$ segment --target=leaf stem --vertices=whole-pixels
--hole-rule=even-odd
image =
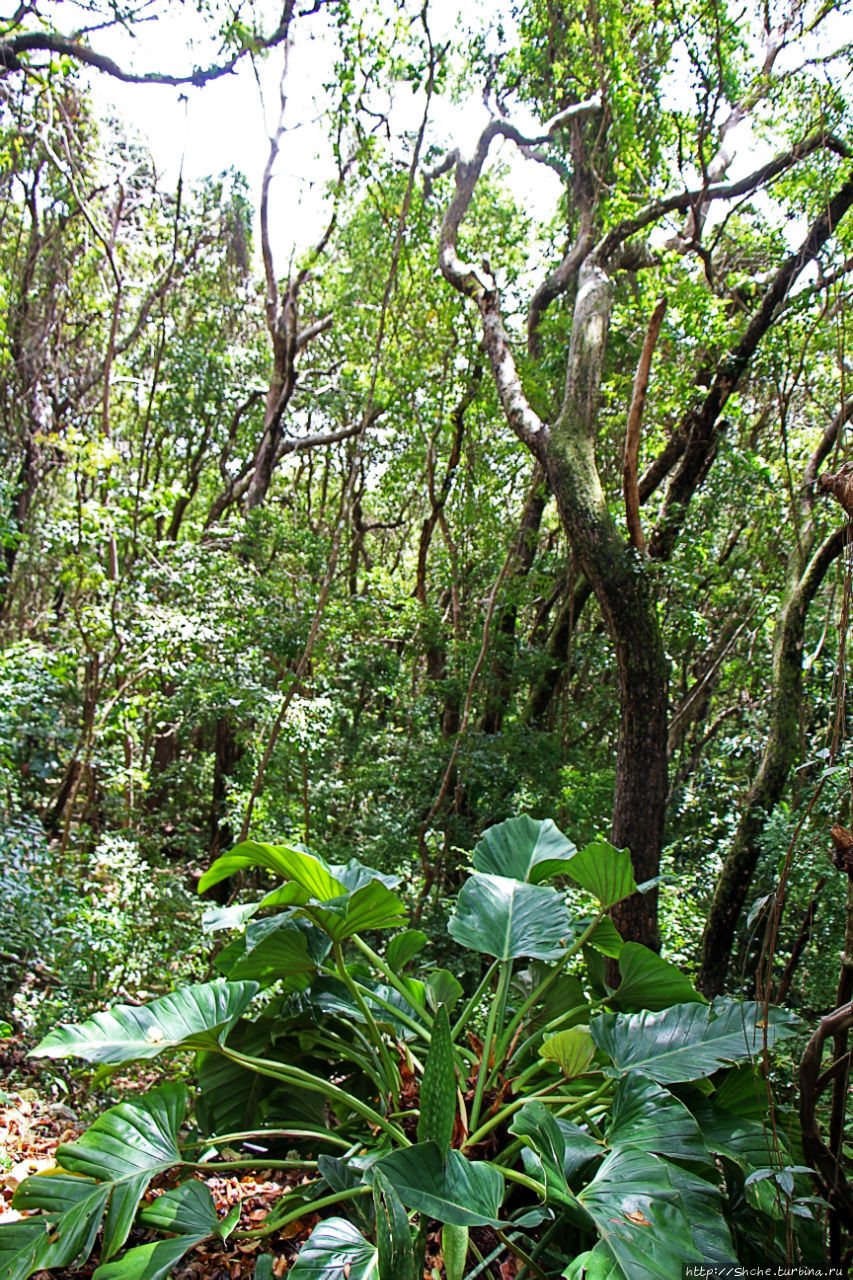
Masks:
[[[340,977],[348,988],[364,1019],[370,1037],[373,1041],[379,1054],[385,1079],[385,1087],[389,1091],[394,1109],[399,1109],[399,1073],[391,1060],[387,1046],[374,1017],[358,986],[353,980],[347,969],[340,942],[334,941],[333,946],[336,963]]]
[[[517,1028],[531,1008],[540,1001],[546,992],[563,970],[568,962],[576,955],[598,926],[605,914],[603,908],[593,919],[589,925],[567,949],[554,967],[522,1004],[508,1025],[496,1050],[496,1062],[502,1060],[510,1044]]]
[[[260,1074],[298,1085],[331,1101],[337,1101],[354,1111],[370,1124],[379,1128],[401,1146],[412,1145],[402,1129],[388,1121],[384,1116],[364,1102],[333,1084],[297,1067],[279,1063],[275,1063],[245,1055],[222,1045],[219,1050],[225,1057]]]
[[[371,1193],[372,1187],[360,1186],[337,1192],[309,1201],[302,1200],[301,1204],[280,1217],[271,1213],[263,1227],[239,1233],[240,1237],[244,1239],[263,1238],[308,1214],[329,1206]]]
[[[500,961],[498,984],[490,1006],[475,1092],[470,1113],[470,1124],[475,1127],[479,1119],[483,1096],[487,1080],[490,1074],[489,1065],[498,1017],[505,1007],[507,991],[512,970],[512,960]]]

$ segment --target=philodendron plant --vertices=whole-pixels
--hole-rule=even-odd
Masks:
[[[102,1232],[96,1280],[153,1280],[168,1275],[185,1251],[210,1236],[266,1237],[312,1212],[323,1215],[288,1273],[296,1280],[421,1280],[438,1236],[446,1280],[487,1275],[500,1254],[514,1253],[525,1276],[578,1280],[672,1280],[686,1263],[732,1266],[740,1259],[782,1257],[792,1213],[807,1221],[811,1210],[799,1190],[795,1138],[765,1127],[766,1085],[752,1063],[794,1028],[785,1013],[727,1000],[707,1004],[678,969],[642,946],[622,941],[606,912],[636,889],[628,854],[598,840],[580,851],[550,822],[520,817],[490,828],[481,839],[447,927],[457,945],[483,956],[483,976],[471,994],[448,972],[422,963],[428,938],[407,924],[396,880],[359,864],[331,865],[302,846],[245,843],[217,861],[201,882],[201,890],[243,868],[262,867],[283,883],[256,903],[209,910],[206,927],[235,933],[215,960],[223,976],[138,1007],[121,1006],[48,1034],[34,1055],[80,1058],[108,1069],[176,1050],[196,1052],[198,1088],[192,1129],[187,1129],[188,1090],[171,1082],[106,1111],[79,1140],[59,1147],[57,1168],[24,1181],[13,1204],[30,1215],[0,1229],[0,1273],[12,1280],[82,1262]],[[296,1165],[304,1172],[258,1229],[240,1232],[236,1212],[221,1220],[201,1176],[209,1171]],[[145,1195],[154,1176],[176,1170],[178,1185],[154,1198]],[[127,1248],[134,1223],[160,1235]],[[618,985],[606,985],[606,959],[618,964]]]

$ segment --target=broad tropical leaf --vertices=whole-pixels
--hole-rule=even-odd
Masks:
[[[435,968],[427,975],[425,983],[426,994],[429,1005],[435,1011],[439,1005],[445,1004],[449,1009],[454,1007],[463,993],[463,986],[447,969]]]
[[[433,1142],[425,1142],[391,1153],[376,1164],[389,1180],[405,1205],[441,1222],[460,1226],[501,1225],[498,1216],[504,1192],[504,1179],[496,1167],[485,1162],[471,1162],[454,1149],[450,1150],[446,1162],[442,1163],[440,1148]]]
[[[184,1086],[170,1081],[141,1097],[109,1109],[74,1143],[60,1145],[56,1153],[60,1168],[27,1179],[16,1192],[15,1205],[29,1209],[41,1209],[52,1218],[62,1215],[56,1233],[66,1262],[51,1265],[67,1265],[71,1259],[89,1254],[104,1211],[102,1257],[106,1262],[122,1247],[129,1233],[140,1199],[154,1175],[181,1162],[176,1138],[186,1110],[188,1092]]]
[[[590,1035],[588,1026],[579,1025],[559,1032],[545,1040],[539,1051],[540,1056],[547,1060],[556,1062],[567,1079],[580,1075],[589,1069],[595,1056],[596,1046]]]
[[[577,883],[594,894],[604,908],[608,908],[637,891],[629,850],[619,850],[604,840],[595,840],[573,856],[563,869]]]
[[[588,944],[604,955],[611,958],[619,958],[625,945],[624,941],[610,918],[605,915],[598,923],[588,939]],[[589,919],[573,921],[576,936],[583,932],[590,923]]]
[[[459,893],[455,910],[448,924],[448,930],[453,938],[462,945],[503,960],[523,956],[552,960],[562,954],[570,933],[570,917],[564,902],[555,890],[500,876],[475,873],[467,881]]]
[[[191,1235],[200,1239],[210,1235],[222,1235],[222,1224],[218,1217],[210,1190],[204,1183],[193,1178],[159,1196],[140,1213],[140,1221],[146,1226],[171,1234]]]
[[[398,975],[414,957],[421,951],[428,941],[428,935],[417,929],[409,929],[395,935],[388,941],[385,954],[388,965]]]
[[[704,1258],[694,1242],[690,1220],[678,1191],[671,1180],[667,1163],[653,1155],[633,1150],[611,1154],[601,1165],[592,1181],[578,1193],[578,1199],[593,1219],[601,1237],[607,1244],[620,1269],[614,1274],[627,1280],[670,1280],[681,1275],[684,1264],[700,1264]],[[716,1210],[722,1220],[721,1201]]]
[[[301,907],[301,912],[308,918],[326,932],[333,941],[341,942],[361,931],[402,925],[406,922],[405,905],[399,897],[376,878],[351,893],[320,905],[311,903]]]
[[[708,1003],[695,989],[687,977],[674,965],[664,960],[654,952],[638,943],[628,942],[623,945],[618,955],[621,983],[607,1002],[614,1009],[625,1012],[644,1010],[658,1011],[674,1005],[692,1002]],[[593,937],[593,945],[598,945]]]
[[[40,1270],[45,1266],[49,1248],[49,1224],[43,1219],[25,1219],[0,1226],[0,1274],[8,1280],[25,1280],[35,1271]]]
[[[605,1134],[606,1145],[615,1150],[635,1148],[664,1156],[708,1162],[709,1154],[696,1120],[687,1107],[670,1093],[649,1079],[631,1071],[618,1082],[613,1099],[610,1124]]]
[[[346,1277],[350,1280],[380,1280],[378,1252],[351,1223],[341,1218],[330,1218],[317,1225],[309,1238],[300,1250],[295,1263],[288,1273],[289,1280],[341,1280]]]
[[[313,955],[309,949],[309,931],[322,937],[328,950],[329,943],[324,935],[305,922],[295,920],[284,914],[252,923],[246,929],[242,948],[227,967],[222,963],[222,953],[217,959],[218,966],[226,972],[230,980],[256,980],[263,986],[288,977],[314,972],[321,957]]]
[[[217,859],[199,881],[198,890],[202,892],[235,872],[251,866],[262,866],[298,888],[299,893],[287,900],[293,902],[306,902],[312,899],[327,901],[345,894],[348,887],[334,876],[326,864],[302,847],[285,845],[276,846],[254,841],[246,841],[236,846],[233,850]]]
[[[592,1225],[589,1215],[579,1204],[568,1183],[568,1178],[578,1167],[603,1154],[602,1147],[589,1136],[571,1126],[563,1126],[538,1099],[524,1104],[513,1120],[509,1130],[524,1142],[523,1159],[526,1171],[544,1184],[546,1202],[558,1205],[577,1226],[589,1230]],[[575,1131],[570,1134],[571,1157],[567,1160],[566,1127]]]
[[[525,816],[509,819],[488,829],[474,849],[473,864],[476,871],[536,883],[566,871],[566,863],[576,852],[576,846],[564,836],[550,819],[538,821]]]
[[[161,1280],[170,1275],[185,1253],[205,1237],[198,1237],[181,1235],[171,1239],[157,1241],[132,1248],[120,1257],[98,1267],[92,1280]]]
[[[50,1248],[42,1265],[53,1267],[82,1265],[92,1250],[112,1189],[109,1183],[84,1176],[76,1176],[57,1166],[29,1178],[19,1186],[13,1198],[13,1207],[29,1211],[42,1209],[53,1225]],[[131,1221],[137,1207],[134,1202]]]
[[[646,1011],[632,1015],[603,1014],[590,1023],[592,1037],[613,1063],[612,1074],[635,1071],[663,1084],[692,1080],[711,1075],[720,1067],[755,1055],[761,1051],[765,1035],[768,1043],[794,1034],[793,1020],[776,1010],[770,1010],[767,1028],[758,1025],[762,1017],[762,1007],[757,1004],[716,1001],[713,1006],[692,1003],[680,1004],[658,1012]]]
[[[191,985],[142,1006],[120,1005],[98,1014],[78,1025],[61,1025],[46,1036],[29,1056],[54,1058],[77,1057],[93,1062],[118,1065],[138,1059],[152,1058],[171,1048],[207,1049],[216,1048],[258,991],[258,983],[217,981]]]

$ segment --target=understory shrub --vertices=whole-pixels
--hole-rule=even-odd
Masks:
[[[446,1280],[485,1274],[491,1262],[510,1252],[539,1280],[672,1280],[686,1263],[725,1266],[790,1259],[793,1222],[799,1259],[819,1262],[822,1241],[792,1119],[779,1109],[771,1127],[761,1060],[774,1043],[794,1034],[795,1020],[780,1010],[724,999],[706,1002],[679,969],[647,948],[622,940],[606,912],[636,890],[629,855],[598,839],[580,851],[550,822],[519,817],[488,829],[474,850],[472,870],[456,897],[447,930],[463,961],[452,971],[430,964],[426,934],[408,927],[396,879],[353,861],[334,865],[302,846],[245,842],[213,864],[200,889],[247,868],[263,868],[281,883],[258,901],[208,908],[204,928],[229,937],[214,961],[221,975],[140,1006],[122,1005],[46,1035],[35,1056],[82,1059],[106,1070],[177,1051],[196,1053],[197,1092],[171,1081],[107,1110],[78,1141],[59,1146],[57,1169],[25,1180],[13,1202],[26,1216],[0,1229],[0,1270],[12,1280],[82,1262],[101,1238],[96,1280],[158,1280],[199,1240],[238,1232],[239,1209],[221,1220],[199,1172],[206,1160],[226,1171],[242,1143],[304,1173],[248,1238],[266,1237],[313,1211],[322,1216],[289,1272],[295,1280],[346,1275],[352,1280],[421,1280],[429,1234],[438,1224]],[[171,1188],[144,1202],[151,1180],[168,1171]],[[465,989],[458,978],[473,957],[475,976]],[[480,1228],[488,1228],[494,1245],[484,1258]],[[138,1244],[133,1224],[158,1234]]]

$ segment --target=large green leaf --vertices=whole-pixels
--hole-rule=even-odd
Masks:
[[[395,973],[400,974],[410,961],[421,951],[428,941],[428,935],[417,929],[408,929],[392,937],[387,944],[385,954],[387,963]]]
[[[399,926],[406,922],[405,905],[399,897],[378,880],[373,880],[351,893],[320,905],[308,904],[301,907],[301,912],[321,928],[336,942],[342,942],[356,933],[371,929]]]
[[[619,850],[604,840],[595,840],[573,856],[563,869],[577,883],[594,894],[606,909],[637,891],[629,850]]]
[[[422,1142],[432,1141],[438,1146],[442,1159],[446,1158],[450,1146],[456,1114],[457,1083],[453,1059],[453,1048],[447,1007],[441,1004],[435,1017],[420,1090],[420,1112],[416,1137]]]
[[[708,1162],[709,1154],[696,1120],[687,1107],[670,1093],[652,1081],[631,1071],[619,1081],[614,1092],[609,1126],[605,1134],[605,1141],[613,1150],[635,1148],[665,1156]]]
[[[49,1235],[49,1225],[45,1220],[25,1219],[0,1226],[0,1274],[7,1280],[26,1280],[34,1271],[42,1270],[50,1246]]]
[[[178,1047],[204,1049],[214,1048],[244,1011],[258,990],[258,983],[217,981],[191,985],[142,1006],[120,1005],[98,1014],[78,1025],[61,1025],[47,1035],[30,1054],[35,1057],[79,1057],[88,1061],[117,1065],[134,1060],[154,1057],[166,1050]]]
[[[186,1252],[203,1239],[190,1236],[181,1235],[171,1239],[156,1241],[130,1249],[120,1257],[98,1267],[92,1280],[162,1280],[172,1274],[174,1268]]]
[[[315,972],[319,959],[309,951],[309,932],[320,933],[306,922],[295,920],[288,916],[279,915],[255,922],[247,927],[243,941],[242,953],[238,951],[226,970],[221,954],[216,963],[227,973],[230,980],[256,980],[263,986],[294,975]],[[329,943],[324,934],[320,934],[328,947]]]
[[[143,1225],[171,1234],[193,1235],[200,1239],[210,1235],[222,1235],[221,1226],[210,1190],[203,1182],[192,1179],[160,1195],[140,1212],[140,1220]]]
[[[461,983],[448,970],[441,968],[435,968],[426,976],[425,983],[426,998],[430,1007],[435,1011],[442,1003],[451,1009],[457,1004],[463,993],[464,989]]]
[[[448,924],[449,933],[461,945],[503,960],[523,956],[552,960],[563,953],[570,932],[570,917],[564,902],[554,889],[537,886],[506,877],[476,873],[469,878],[459,893],[455,910]]]
[[[567,870],[565,864],[576,852],[576,846],[564,836],[550,819],[538,821],[525,816],[509,819],[488,829],[474,849],[473,864],[476,871],[536,883]]]
[[[102,1258],[107,1262],[123,1245],[130,1230],[140,1199],[154,1175],[181,1162],[176,1138],[186,1110],[188,1092],[184,1086],[170,1081],[141,1097],[109,1109],[74,1143],[60,1145],[56,1154],[60,1169],[26,1179],[15,1195],[15,1206],[42,1210],[57,1221],[56,1234],[66,1262],[89,1254],[104,1211]]]
[[[605,915],[596,925],[588,940],[588,945],[595,948],[598,952],[611,958],[619,958],[625,945],[624,941],[610,918]],[[575,936],[579,936],[591,923],[591,919],[587,918],[573,921]]]
[[[53,1224],[50,1247],[42,1265],[51,1267],[80,1265],[89,1257],[113,1188],[106,1182],[98,1181],[90,1177],[76,1176],[58,1166],[27,1179],[17,1190],[13,1198],[13,1207],[30,1211],[42,1209]],[[136,1208],[136,1201],[130,1216],[131,1222]]]
[[[392,1153],[378,1161],[377,1166],[386,1176],[405,1205],[441,1222],[461,1226],[501,1225],[498,1215],[504,1192],[504,1179],[496,1167],[485,1162],[470,1162],[458,1151],[452,1148],[443,1164],[439,1147],[433,1142],[424,1142]]]
[[[693,1002],[707,1003],[677,966],[664,960],[654,952],[638,943],[628,942],[623,945],[619,954],[620,985],[607,1002],[612,1008],[624,1012],[632,1012],[644,1009],[658,1011],[676,1004]]]
[[[779,1163],[781,1134],[768,1129],[760,1122],[744,1117],[739,1117],[720,1109],[713,1100],[697,1095],[690,1097],[688,1105],[699,1126],[708,1149],[716,1154],[732,1160],[747,1174],[753,1171]],[[787,1160],[788,1153],[783,1145],[782,1152]]]
[[[677,1189],[673,1184],[667,1163],[652,1154],[631,1150],[613,1153],[603,1162],[592,1181],[578,1193],[578,1199],[594,1220],[599,1233],[610,1249],[626,1280],[672,1280],[681,1275],[684,1264],[701,1264],[703,1258],[694,1241],[690,1219]],[[721,1215],[721,1202],[716,1212]]]
[[[592,1063],[595,1053],[595,1044],[590,1035],[588,1026],[579,1025],[558,1032],[544,1041],[539,1051],[540,1056],[547,1060],[556,1062],[565,1076],[569,1079],[582,1074],[588,1070]]]
[[[566,1168],[566,1146],[564,1132],[557,1120],[540,1101],[532,1100],[524,1105],[513,1119],[509,1131],[520,1138],[525,1145],[522,1154],[526,1172],[544,1185],[546,1203],[558,1205],[577,1226],[588,1229],[592,1225],[588,1214],[579,1205],[568,1184]],[[602,1149],[589,1137],[587,1152],[587,1159],[600,1155]]]
[[[347,886],[334,876],[328,866],[317,857],[301,847],[285,845],[276,846],[254,841],[246,841],[236,846],[233,850],[217,859],[199,881],[199,893],[238,871],[254,866],[264,867],[299,889],[299,893],[289,898],[290,902],[306,902],[313,899],[323,902],[340,896],[347,891]]]
[[[346,1219],[330,1218],[317,1225],[301,1249],[293,1266],[288,1272],[289,1280],[343,1280],[379,1280],[378,1251]]]
[[[775,1010],[770,1011],[767,1028],[758,1025],[762,1018],[762,1005],[718,1001],[712,1006],[693,1003],[680,1004],[658,1012],[645,1011],[633,1015],[605,1014],[591,1021],[590,1031],[597,1044],[611,1058],[613,1074],[635,1071],[663,1084],[696,1079],[712,1075],[718,1068],[760,1053],[766,1035],[767,1042],[794,1034],[793,1021]]]

